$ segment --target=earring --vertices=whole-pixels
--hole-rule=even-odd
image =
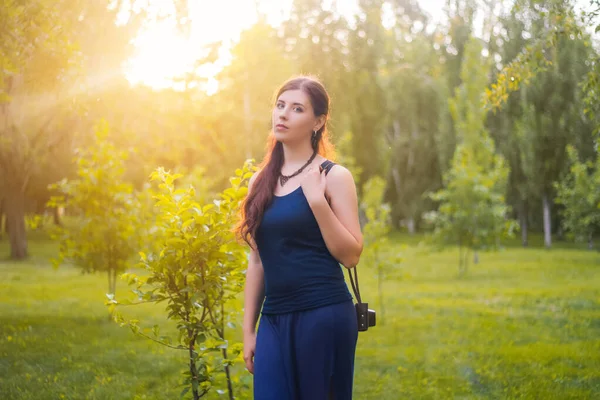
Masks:
[[[312,138],[313,140],[316,139],[317,135],[317,130],[314,130],[313,133]]]

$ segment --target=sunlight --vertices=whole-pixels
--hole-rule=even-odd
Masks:
[[[222,47],[219,53],[219,59],[216,64],[196,70],[198,76],[209,79],[204,89],[210,95],[218,90],[218,83],[214,78],[217,72],[230,61],[229,49],[238,38],[242,31],[249,28],[257,21],[259,13],[264,15],[269,24],[276,26],[288,17],[292,6],[292,0],[221,0],[217,2],[199,1],[189,1],[189,13],[191,25],[189,37],[185,37],[177,29],[174,18],[149,23],[140,33],[134,42],[136,49],[135,54],[125,67],[125,75],[131,84],[144,84],[156,89],[172,88],[183,89],[182,84],[173,80],[193,71],[195,61],[202,55],[203,46],[222,40]],[[336,7],[350,21],[358,9],[357,0],[330,0],[324,2],[324,8]],[[165,2],[160,0],[146,0],[155,13],[169,14],[169,10],[164,8]],[[431,3],[441,6],[442,0],[430,0],[427,5],[428,11],[436,10],[439,14],[440,7],[431,7]],[[390,15],[391,9],[387,6],[384,21],[388,27],[394,23]]]
[[[205,89],[208,93],[215,92],[218,84],[213,75],[228,61],[228,47],[238,38],[241,31],[250,27],[257,19],[256,2],[245,0],[222,0],[218,2],[193,1],[189,5],[189,12],[191,23],[189,37],[185,37],[179,32],[173,19],[150,23],[140,33],[134,42],[136,49],[135,56],[129,61],[125,69],[126,78],[133,84],[141,83],[157,89],[177,86],[172,80],[192,71],[194,67],[194,61],[200,57],[205,45],[219,41],[223,42],[223,49],[219,53],[219,60],[216,66],[197,70],[197,74],[208,79],[208,83]],[[283,21],[285,10],[290,8],[290,1],[281,1],[269,0],[260,2],[259,11],[265,14],[269,23],[276,25]],[[160,0],[150,0],[150,6],[160,4]]]
[[[190,51],[189,44],[182,36],[178,34],[173,24],[168,22],[163,22],[153,26],[140,34],[136,41],[136,56],[130,60],[126,68],[126,76],[131,83],[143,83],[155,88],[165,88],[172,85],[172,79],[183,74],[191,69],[194,61],[194,54]]]

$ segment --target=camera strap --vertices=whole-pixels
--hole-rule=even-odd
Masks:
[[[360,292],[358,278],[356,265],[355,267],[347,270],[356,301],[360,304],[362,303]],[[325,175],[327,175],[333,166],[337,164],[329,160],[325,160],[321,165],[321,171],[325,171]],[[351,271],[351,270],[354,272],[354,278]]]

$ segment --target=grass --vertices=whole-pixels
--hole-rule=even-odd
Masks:
[[[436,253],[418,245],[419,239],[395,234],[392,241],[403,250],[404,260],[401,265],[385,265],[384,304],[377,304],[376,276],[365,264],[360,267],[361,291],[365,301],[378,311],[378,326],[359,334],[355,378],[355,399],[600,399],[600,254],[568,244],[549,250],[533,246],[525,250],[515,245],[496,253],[481,253],[479,265],[472,265],[464,278],[457,278],[457,249]],[[56,251],[56,245],[42,238],[34,238],[30,244],[32,257],[23,263],[0,262],[0,399],[177,399],[186,356],[138,337],[109,321],[103,302],[108,280],[103,275],[82,275],[74,268],[51,269],[48,260]],[[135,310],[152,323],[165,323],[161,308],[147,307]],[[238,367],[235,376],[244,380],[245,398],[250,398],[249,375]],[[0,245],[0,254],[9,254],[4,240]],[[121,283],[117,292],[123,294],[126,289]],[[214,392],[209,398],[221,398]]]

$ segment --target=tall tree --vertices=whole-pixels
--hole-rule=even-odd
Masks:
[[[505,107],[489,115],[488,126],[491,134],[500,151],[504,156],[510,168],[507,196],[517,214],[521,233],[522,246],[528,246],[529,218],[529,208],[533,201],[532,195],[528,189],[527,180],[524,169],[524,153],[517,132],[519,122],[523,117],[523,111],[521,105],[521,92],[514,92],[507,100]],[[525,23],[519,15],[518,7],[511,7],[509,11],[499,17],[502,30],[489,42],[497,44],[496,52],[499,62],[492,64],[492,74],[494,78],[499,72],[498,68],[503,68],[501,63],[514,59],[523,50],[527,43],[526,37],[524,33]]]
[[[441,67],[441,76],[439,80],[439,87],[440,95],[444,100],[452,97],[455,88],[461,84],[461,71],[464,55],[464,48],[473,31],[474,18],[477,7],[476,2],[472,0],[447,0],[445,9],[446,21],[436,28],[434,33],[435,41],[434,45],[439,51],[439,63]],[[447,170],[451,163],[458,140],[454,121],[447,107],[442,107],[439,116],[439,126],[436,138],[438,159],[438,163],[443,171]]]
[[[506,224],[507,208],[504,197],[508,172],[503,158],[495,152],[495,146],[485,127],[487,113],[482,102],[484,90],[488,82],[489,61],[481,57],[482,45],[473,37],[465,46],[465,57],[461,72],[462,84],[456,88],[454,97],[450,101],[451,114],[455,122],[460,141],[453,158],[451,168],[445,176],[445,188],[435,193],[433,199],[440,202],[439,211],[428,214],[435,225],[434,240],[440,244],[458,244],[460,250],[459,274],[463,275],[467,270],[469,251],[473,250],[477,263],[479,250],[498,246],[500,238],[507,232],[511,232],[513,223]]]
[[[361,170],[359,181],[365,182],[370,178],[378,174],[382,166],[382,157],[374,157],[374,155],[384,153],[384,134],[387,123],[386,118],[386,99],[380,72],[380,68],[384,60],[385,43],[384,39],[385,35],[381,22],[383,0],[359,0],[359,12],[355,21],[356,28],[351,31],[349,38],[349,60],[350,64],[348,94],[352,98],[348,108],[350,128],[352,132],[352,140],[353,156]]]
[[[0,19],[4,22],[0,31],[0,64],[4,65],[0,70],[0,135],[3,139],[0,143],[0,184],[10,237],[12,258],[20,259],[27,255],[27,243],[24,219],[27,190],[34,180],[47,181],[48,177],[56,175],[47,173],[49,166],[56,165],[52,161],[57,149],[67,152],[58,158],[69,159],[70,139],[78,129],[77,123],[83,121],[76,116],[86,94],[92,88],[102,87],[106,82],[105,75],[115,73],[128,42],[127,37],[118,35],[125,32],[125,28],[119,28],[114,23],[120,2],[115,2],[115,8],[109,9],[107,3],[78,0],[63,0],[50,2],[46,0],[28,0],[24,2],[7,1],[0,10]],[[109,45],[106,36],[121,39]]]
[[[383,81],[386,91],[389,120],[386,138],[391,150],[389,165],[387,197],[393,205],[393,219],[396,224],[400,218],[405,219],[409,232],[414,232],[421,213],[431,206],[422,196],[426,192],[438,188],[441,184],[441,176],[436,139],[440,122],[439,116],[442,107],[446,107],[445,99],[440,97],[439,72],[433,38],[427,35],[425,31],[427,20],[418,7],[410,2],[398,1],[395,10],[395,24],[387,33],[387,50]]]
[[[552,206],[555,193],[553,185],[559,178],[566,164],[566,145],[576,142],[580,134],[591,138],[591,128],[580,121],[583,115],[580,111],[582,105],[579,85],[588,70],[585,64],[588,50],[582,39],[575,35],[563,34],[556,37],[555,46],[545,49],[544,56],[549,64],[545,71],[539,73],[531,80],[531,84],[521,89],[522,106],[524,111],[520,126],[516,131],[520,136],[519,145],[523,151],[523,166],[527,181],[529,192],[541,200],[542,216],[545,246],[549,248],[552,243]],[[536,1],[526,10],[529,26],[525,28],[532,37],[550,35],[548,31],[553,29],[547,15],[536,11],[536,7],[562,7],[565,17],[573,14],[572,6],[564,3],[559,4],[549,1],[541,4]]]
[[[69,65],[76,57],[66,33],[71,29],[59,11],[65,2],[61,2],[55,7],[42,0],[31,0],[20,4],[10,1],[0,8],[0,18],[3,22],[0,35],[0,85],[0,171],[3,202],[6,215],[11,247],[11,258],[21,259],[27,256],[27,243],[25,225],[25,192],[35,168],[43,157],[60,139],[49,133],[49,126],[56,116],[55,112],[48,113],[62,100],[56,91],[62,80],[69,79],[70,70]]]

